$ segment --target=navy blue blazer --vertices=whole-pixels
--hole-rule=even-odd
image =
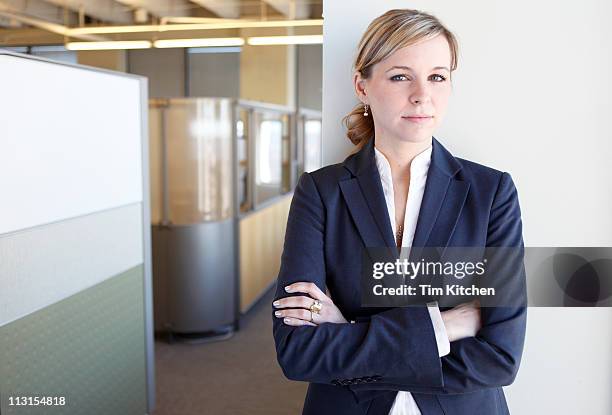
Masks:
[[[334,302],[348,320],[358,320],[355,324],[326,323],[316,326],[288,326],[272,313],[274,338],[278,361],[287,379],[310,382],[302,414],[387,415],[399,390],[411,392],[423,415],[509,414],[502,387],[513,383],[520,364],[526,328],[526,307],[482,307],[481,314],[483,327],[476,336],[452,342],[450,354],[440,358],[430,317],[426,306],[383,308],[363,308],[360,303],[361,254],[365,246],[396,247],[375,158],[373,138],[362,149],[340,162],[300,176],[290,207],[275,299],[290,296],[283,290],[286,285],[300,281],[314,282],[324,293],[327,286]],[[432,156],[413,243],[413,247],[483,247],[487,246],[523,247],[521,216],[517,192],[510,174],[453,156],[433,137]]]

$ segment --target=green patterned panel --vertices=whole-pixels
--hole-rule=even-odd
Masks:
[[[144,330],[143,266],[139,265],[123,273],[25,317],[0,327],[0,415],[57,414],[93,415],[98,414],[145,414],[146,408],[145,338]],[[21,397],[29,401],[31,397],[66,397],[66,406],[11,406],[11,397]]]

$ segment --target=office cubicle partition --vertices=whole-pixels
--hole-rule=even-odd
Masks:
[[[153,260],[154,267],[155,331],[172,334],[171,338],[192,341],[205,341],[229,337],[238,326],[239,314],[248,310],[274,282],[278,272],[291,194],[298,176],[305,170],[309,171],[321,167],[321,112],[244,100],[210,97],[154,99],[150,101]]]
[[[189,341],[226,338],[231,336],[237,323],[235,253],[234,180],[233,106],[230,99],[170,98],[150,100],[150,117],[152,220],[155,314],[156,331],[170,335],[174,338]]]
[[[146,78],[70,64],[66,64],[0,50],[0,384],[0,413],[5,414],[143,414],[152,412],[154,400],[148,152],[147,87]]]

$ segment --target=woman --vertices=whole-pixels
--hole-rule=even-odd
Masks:
[[[288,379],[310,382],[303,414],[424,414],[508,414],[502,386],[512,383],[518,370],[524,341],[526,311],[524,307],[481,308],[474,302],[441,311],[436,304],[380,309],[360,306],[361,255],[364,247],[523,246],[520,211],[516,189],[509,174],[452,156],[432,134],[444,116],[451,91],[451,72],[457,67],[457,43],[455,37],[435,17],[416,10],[391,10],[373,21],[361,39],[355,63],[354,86],[360,103],[345,119],[349,138],[358,149],[343,162],[301,175],[291,205],[273,310],[275,344],[279,363]]]

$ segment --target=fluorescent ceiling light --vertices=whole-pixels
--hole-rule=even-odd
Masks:
[[[66,30],[66,36],[73,36],[87,34],[100,34],[150,32],[182,31],[189,30],[210,30],[221,29],[244,28],[284,27],[315,26],[323,26],[323,19],[308,19],[306,20],[290,20],[268,21],[234,21],[219,23],[168,24],[158,25],[111,26],[70,28]]]
[[[246,42],[250,45],[279,45],[302,44],[323,44],[323,35],[296,35],[294,36],[278,36],[256,37],[249,37]]]
[[[208,47],[231,46],[242,46],[245,42],[243,38],[237,37],[230,38],[206,38],[184,39],[174,39],[158,40],[153,43],[156,48],[175,48],[198,47]]]
[[[189,24],[196,23],[215,23],[232,22],[251,21],[254,19],[236,19],[222,18],[200,17],[194,17],[172,16],[165,16],[160,18],[160,24],[163,25],[169,23],[185,23]]]
[[[65,47],[69,50],[98,50],[121,49],[142,49],[151,48],[151,41],[108,41],[106,42],[68,42]]]

